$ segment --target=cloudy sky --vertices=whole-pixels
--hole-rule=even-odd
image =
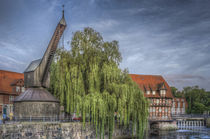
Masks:
[[[65,47],[69,48],[67,42],[71,40],[72,33],[85,27],[89,26],[101,33],[105,41],[118,40],[123,59],[121,64],[121,68],[128,68],[130,73],[139,74],[148,74],[163,75],[171,86],[175,86],[181,90],[185,86],[190,86],[197,85],[210,91],[210,0],[65,0],[0,0],[0,69],[19,72],[23,72],[29,63],[33,60],[41,58],[50,40],[56,26],[61,17],[62,4],[65,4],[65,16],[68,26],[64,35]]]

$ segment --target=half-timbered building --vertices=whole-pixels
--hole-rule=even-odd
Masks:
[[[150,103],[149,106],[149,120],[171,120],[171,112],[172,108],[173,96],[170,88],[168,84],[164,79],[162,76],[156,75],[144,75],[130,74],[131,77],[133,81],[137,83],[140,88],[144,93],[144,96],[147,97]]]
[[[2,70],[0,70],[0,116],[2,116],[4,114],[8,116],[13,115],[13,102],[16,96],[18,96],[20,93],[25,91],[24,84],[24,74],[15,72],[8,71]]]
[[[186,110],[188,105],[186,100],[183,96],[183,98],[174,98],[173,100],[172,111],[172,115],[179,115],[186,114]]]

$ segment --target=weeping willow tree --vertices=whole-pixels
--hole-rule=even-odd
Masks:
[[[116,123],[125,127],[128,127],[128,125],[132,125],[133,131],[139,138],[143,138],[144,131],[147,124],[148,108],[148,104],[139,88],[131,79],[126,70],[120,70],[119,65],[122,59],[119,50],[118,41],[105,42],[99,33],[90,28],[85,28],[84,31],[78,31],[74,33],[71,43],[71,50],[59,49],[56,54],[54,63],[51,66],[51,90],[56,97],[60,99],[61,104],[65,106],[65,111],[70,114],[77,112],[77,115],[81,115],[84,127],[87,122],[95,126],[96,136],[99,138],[104,137],[105,131],[109,134],[109,138],[111,138]]]

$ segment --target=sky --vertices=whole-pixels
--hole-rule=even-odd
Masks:
[[[166,79],[170,86],[176,86],[180,91],[184,87],[198,85],[206,90],[210,90],[210,7],[210,0],[0,0],[0,69],[13,71],[23,73],[32,60],[42,58],[56,26],[62,15],[62,5],[65,4],[65,18],[67,23],[67,27],[64,34],[64,42],[65,48],[70,49],[69,43],[74,32],[78,30],[82,30],[86,27],[91,27],[102,34],[104,41],[118,40],[120,50],[123,59],[120,65],[121,69],[128,68],[129,73],[136,74],[161,75]]]

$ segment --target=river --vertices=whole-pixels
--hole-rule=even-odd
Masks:
[[[210,128],[206,128],[205,127],[201,128],[183,129],[181,129],[174,131],[160,131],[158,135],[148,135],[148,136],[144,138],[147,139],[210,139]]]

